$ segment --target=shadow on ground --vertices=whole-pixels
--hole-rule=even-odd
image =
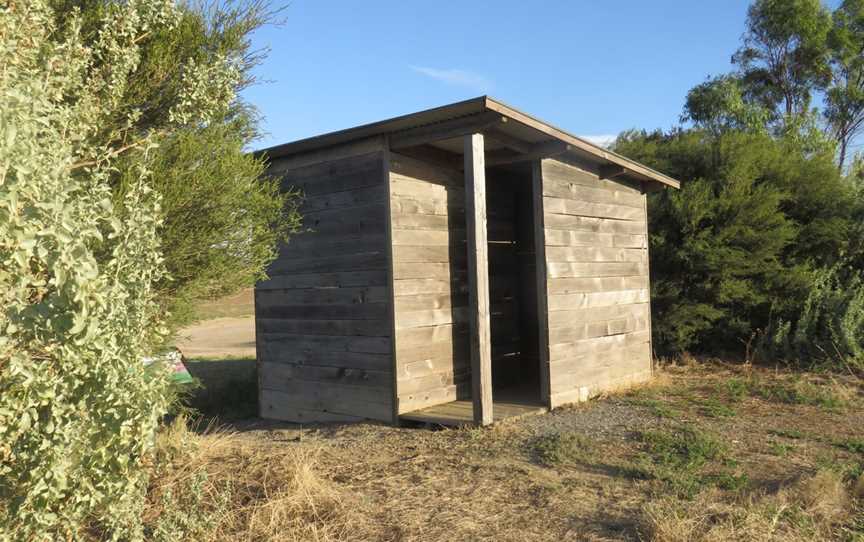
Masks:
[[[199,385],[191,391],[187,401],[188,406],[198,412],[202,417],[226,422],[256,417],[258,409],[257,400],[257,375],[255,359],[203,359],[187,360],[185,364],[191,375],[198,381]]]

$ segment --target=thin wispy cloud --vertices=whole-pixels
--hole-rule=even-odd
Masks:
[[[411,70],[415,72],[436,80],[450,85],[466,87],[477,91],[486,92],[492,87],[492,81],[488,78],[480,74],[468,70],[456,69],[441,69],[419,66],[410,66]]]
[[[617,134],[602,134],[598,135],[579,135],[580,138],[586,140],[599,146],[604,148],[608,148],[614,142],[617,137]]]

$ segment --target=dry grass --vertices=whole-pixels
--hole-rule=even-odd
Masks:
[[[145,519],[150,540],[241,541],[320,541],[343,540],[360,532],[365,522],[355,503],[317,473],[318,450],[306,447],[266,446],[245,441],[239,434],[217,430],[208,430],[202,436],[189,431],[184,419],[178,419],[158,436],[156,469],[152,476]]]
[[[864,419],[864,385],[860,380],[815,374],[794,374],[740,366],[703,366],[671,366],[653,382],[625,396],[617,396],[481,429],[451,429],[439,431],[374,424],[296,425],[254,421],[236,423],[237,433],[218,431],[190,432],[180,420],[161,433],[147,513],[147,540],[256,541],[309,540],[377,540],[400,541],[485,540],[530,542],[640,540],[671,541],[780,540],[818,542],[824,540],[864,541],[864,448],[860,437]],[[716,415],[725,407],[735,415]]]
[[[852,519],[856,511],[853,498],[840,476],[832,471],[824,470],[798,480],[772,493],[731,494],[717,490],[705,491],[692,501],[666,497],[647,504],[644,508],[644,533],[649,540],[668,542],[716,542],[738,540],[782,541],[786,542],[805,541],[815,542],[844,539],[840,528]]]

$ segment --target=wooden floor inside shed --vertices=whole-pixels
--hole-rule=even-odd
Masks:
[[[473,425],[473,405],[470,398],[433,406],[406,413],[400,415],[400,420],[447,426],[458,426]],[[507,419],[517,418],[528,415],[545,413],[548,409],[537,400],[526,393],[524,389],[509,389],[493,393],[493,421],[497,422]]]

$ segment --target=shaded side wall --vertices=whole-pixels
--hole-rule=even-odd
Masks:
[[[299,422],[318,421],[352,421],[367,418],[392,421],[393,384],[388,272],[386,151],[378,139],[275,160],[269,172],[281,176],[284,188],[297,187],[306,194],[301,210],[305,232],[292,236],[268,270],[270,279],[255,286],[256,330],[259,372],[259,401],[261,417]]]
[[[649,379],[651,374],[650,325],[646,201],[640,187],[634,183],[599,179],[595,172],[553,160],[543,160],[541,166],[548,317],[550,400],[551,406],[584,400],[599,393]]]
[[[467,323],[467,243],[466,239],[464,179],[461,171],[427,163],[411,157],[390,153],[390,204],[393,251],[393,273],[397,401],[398,414],[470,396],[470,365]]]

